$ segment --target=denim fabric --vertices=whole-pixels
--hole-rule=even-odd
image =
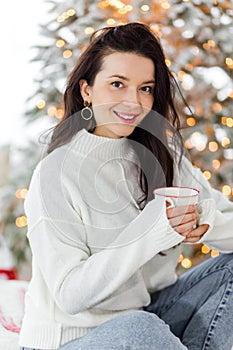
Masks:
[[[231,350],[233,345],[233,254],[223,254],[218,257],[208,260],[181,276],[175,284],[151,296],[151,304],[145,308],[147,311],[155,313],[168,324],[173,332],[189,350]]]
[[[119,316],[112,320],[106,322],[95,329],[83,337],[65,344],[58,350],[132,350],[159,350],[163,349],[170,350],[185,350],[187,348],[181,344],[180,340],[171,333],[168,325],[165,324],[159,317],[154,314],[143,311],[130,311]]]
[[[218,257],[208,260],[181,276],[175,284],[151,295],[151,304],[142,311],[129,311],[99,326],[86,335],[61,346],[58,350],[186,350],[232,350],[233,341],[233,254],[223,254]],[[24,348],[20,350],[39,350]]]

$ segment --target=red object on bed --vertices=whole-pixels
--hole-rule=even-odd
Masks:
[[[0,267],[0,279],[9,280],[11,280],[18,279],[18,275],[16,270],[15,268],[9,269],[1,269]]]

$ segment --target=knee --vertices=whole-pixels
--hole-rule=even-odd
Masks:
[[[135,337],[136,336],[137,337],[139,331],[141,332],[140,333],[147,337],[154,336],[156,330],[165,325],[164,321],[160,319],[157,315],[144,311],[129,311],[119,317],[119,321],[120,323],[125,325],[124,329],[128,329],[127,334],[128,337],[131,332],[131,336]]]
[[[145,324],[153,324],[154,322],[158,322],[162,320],[155,314],[145,311],[138,310],[136,311],[130,311],[123,315],[124,317],[134,324],[140,323]]]
[[[174,349],[172,350],[181,349],[185,349],[180,342],[180,340],[173,335],[170,330],[169,326],[161,319],[155,314],[144,311],[130,311],[117,318],[120,323],[120,327],[116,327],[115,331],[118,336],[118,345],[119,343],[119,338],[124,349]]]
[[[221,267],[226,268],[230,271],[233,276],[233,253],[229,253],[231,254],[221,254],[219,258],[220,258],[220,261]]]

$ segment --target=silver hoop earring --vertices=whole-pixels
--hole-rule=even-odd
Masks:
[[[91,119],[93,115],[93,112],[91,108],[90,107],[90,103],[88,101],[84,101],[84,107],[81,111],[81,115],[84,120],[86,120],[86,121]]]

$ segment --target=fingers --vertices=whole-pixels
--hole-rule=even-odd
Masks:
[[[180,206],[171,208],[167,208],[167,215],[168,219],[169,219],[186,214],[193,213],[193,212],[197,212],[197,206],[195,205],[189,205],[187,206]]]
[[[170,221],[170,225],[173,227],[180,226],[178,225],[183,225],[187,223],[191,225],[192,225],[191,228],[196,224],[196,221],[198,217],[198,214],[196,212],[192,212],[192,213],[185,214],[171,218],[169,221]],[[189,229],[189,226],[188,224],[188,227],[184,228],[185,230],[185,231]]]
[[[174,230],[186,238],[183,242],[188,242],[193,243],[198,242],[207,231],[210,225],[204,224],[197,227],[198,216],[199,216],[196,205],[191,205],[187,206],[182,206],[170,208],[166,210],[170,225],[172,226]]]
[[[187,206],[182,206],[178,207],[170,208],[167,209],[167,215],[170,224],[173,228],[176,231],[180,234],[184,236],[191,232],[196,225],[197,224],[198,214],[196,205],[191,205]]]
[[[173,229],[180,234],[186,237],[193,229],[194,225],[195,227],[197,223],[197,219],[195,217],[195,219],[188,222],[183,223],[178,225],[179,226],[173,226]]]
[[[207,231],[209,227],[209,225],[207,224],[203,224],[199,226],[196,229],[192,230],[186,234],[186,237],[184,241],[182,242],[189,242],[194,243],[200,240],[202,237]]]

